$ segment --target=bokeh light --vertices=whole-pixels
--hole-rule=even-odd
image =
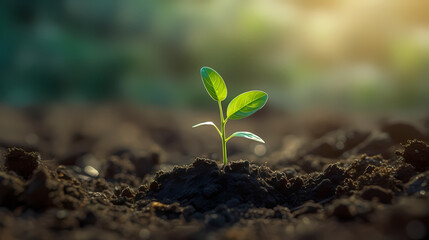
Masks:
[[[221,73],[229,87],[230,97],[244,90],[263,89],[271,95],[271,105],[290,110],[321,107],[348,110],[402,110],[421,111],[429,106],[429,2],[417,0],[302,0],[230,1],[226,0],[208,1],[152,1],[130,0],[123,1],[101,0],[26,1],[6,0],[0,4],[0,27],[3,34],[0,40],[0,101],[7,104],[26,105],[56,102],[79,103],[106,101],[140,103],[158,106],[185,107],[202,107],[211,102],[203,93],[198,69],[203,66],[211,66]]]

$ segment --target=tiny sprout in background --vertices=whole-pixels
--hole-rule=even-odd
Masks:
[[[226,124],[229,119],[236,120],[248,117],[263,107],[267,101],[268,96],[265,92],[256,90],[246,92],[239,95],[232,100],[227,107],[226,118],[224,116],[221,102],[227,97],[227,91],[226,84],[220,75],[214,70],[208,67],[203,67],[201,70],[201,74],[204,86],[212,99],[218,102],[221,122],[221,128],[220,130],[213,122],[209,121],[194,125],[193,128],[205,125],[212,125],[216,129],[220,136],[222,141],[223,163],[226,166],[227,159],[226,143],[233,137],[241,137],[246,138],[263,143],[265,143],[260,137],[250,132],[242,131],[236,132],[226,138],[225,133],[225,128]]]

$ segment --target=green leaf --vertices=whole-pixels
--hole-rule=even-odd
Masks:
[[[263,139],[262,139],[258,136],[250,132],[239,131],[241,132],[237,132],[233,133],[230,137],[228,137],[227,141],[232,138],[235,137],[241,137],[250,139],[258,142],[265,143]]]
[[[226,98],[227,94],[227,89],[224,81],[220,75],[214,70],[211,68],[207,67],[203,67],[202,69],[201,67],[201,76],[205,87],[209,95],[216,101],[222,101]]]
[[[221,133],[217,126],[212,122],[211,121],[207,121],[207,122],[200,123],[193,126],[191,127],[193,128],[197,128],[195,127],[210,125],[214,126],[216,130],[217,130],[220,135],[221,135]]]
[[[264,106],[269,96],[265,92],[261,91],[254,91],[249,91],[241,94],[234,98],[229,104],[227,110],[227,119],[231,119],[235,120],[240,119],[247,117],[251,115],[260,109]]]

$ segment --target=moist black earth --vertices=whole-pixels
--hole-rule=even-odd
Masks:
[[[211,146],[200,148],[197,142],[186,137],[189,130],[170,128],[172,117],[163,122],[144,114],[142,119],[123,110],[121,119],[127,119],[125,126],[112,121],[121,130],[117,133],[107,125],[108,132],[61,123],[57,133],[45,126],[49,120],[21,113],[29,123],[36,121],[34,132],[22,142],[0,137],[0,149],[3,154],[0,173],[0,239],[230,239],[429,239],[429,159],[428,130],[413,122],[385,123],[364,129],[351,126],[343,119],[324,128],[324,122],[314,123],[321,128],[309,134],[310,126],[301,132],[282,128],[281,121],[272,123],[266,131],[271,134],[284,134],[282,142],[262,156],[248,155],[250,160],[239,160],[249,146],[249,142],[232,144],[231,161],[224,167],[218,159],[213,160],[206,157],[190,157],[193,151],[206,151],[211,157]],[[164,129],[165,135],[154,135],[154,129]],[[45,113],[50,119],[63,118],[52,113]],[[102,119],[105,113],[96,111],[97,119]],[[93,121],[83,116],[85,122]],[[186,143],[194,143],[188,149]],[[126,138],[120,138],[125,131]],[[303,119],[295,118],[298,123]]]

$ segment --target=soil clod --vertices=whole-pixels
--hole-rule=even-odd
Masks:
[[[422,172],[428,170],[429,170],[429,145],[421,141],[415,140],[410,140],[412,141],[408,141],[408,143],[404,145],[404,149],[403,151],[399,153],[404,159],[405,162],[410,164],[415,167],[417,171]]]
[[[6,169],[14,172],[25,179],[27,179],[31,177],[34,171],[38,168],[40,161],[40,154],[35,152],[27,152],[20,148],[9,148],[5,158],[5,165]]]
[[[393,192],[391,190],[380,188],[382,187],[374,186],[365,186],[361,191],[360,195],[363,199],[371,201],[376,200],[380,202],[385,204],[389,204],[392,203],[393,196]]]

